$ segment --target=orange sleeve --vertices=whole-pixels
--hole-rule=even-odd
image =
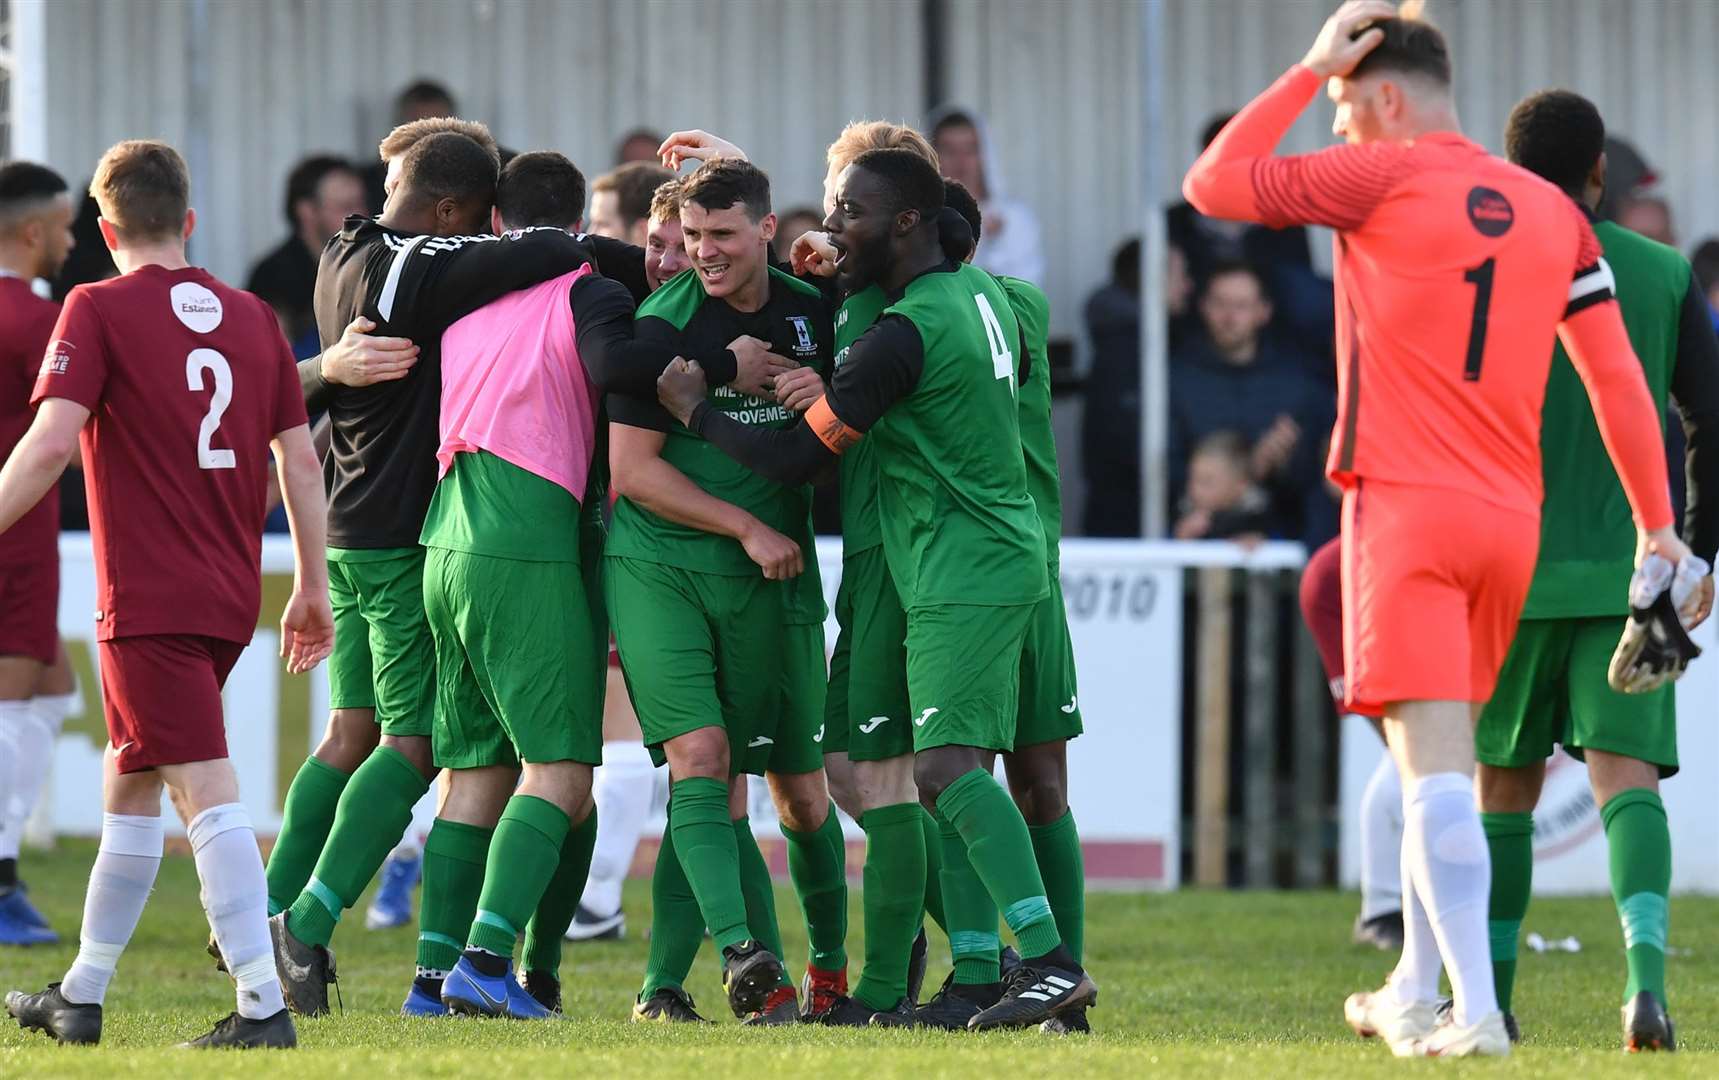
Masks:
[[[1604,442],[1626,492],[1637,526],[1649,531],[1673,524],[1666,459],[1659,418],[1647,387],[1643,370],[1633,351],[1615,299],[1585,307],[1566,317],[1559,327],[1559,337],[1585,386]]]
[[[804,416],[805,423],[822,444],[832,452],[839,455],[859,441],[864,433],[848,425],[838,417],[830,406],[827,395],[818,399],[807,411]]]
[[[1310,70],[1298,63],[1245,107],[1224,128],[1189,171],[1182,186],[1185,197],[1199,212],[1218,219],[1259,222],[1276,228],[1314,223],[1345,231],[1359,228],[1408,171],[1406,147],[1396,143],[1333,146],[1311,154],[1277,157],[1273,151],[1317,92],[1322,80]]]

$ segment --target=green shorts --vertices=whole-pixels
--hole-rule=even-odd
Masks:
[[[1492,696],[1483,710],[1476,731],[1476,759],[1483,764],[1502,767],[1521,767],[1545,760],[1558,744],[1578,760],[1589,749],[1617,754],[1657,765],[1663,778],[1677,773],[1675,696],[1671,685],[1647,694],[1629,695],[1613,692],[1607,681],[1607,666],[1623,628],[1624,618],[1538,619],[1521,621]]]
[[[456,769],[572,760],[592,765],[601,763],[605,640],[595,636],[579,564],[568,562],[536,562],[431,548],[426,561],[424,599],[435,642],[438,671],[434,752],[436,765]]]
[[[732,576],[700,572],[617,555],[604,558],[605,596],[628,691],[654,762],[664,765],[663,743],[703,727],[724,727],[730,743],[730,774],[763,773],[768,765],[781,709],[783,640],[781,590],[761,575]]]
[[[940,605],[914,609],[907,614],[907,680],[910,694],[915,752],[951,745],[1009,752],[1015,744],[1022,654],[1036,604],[1008,606]]]
[[[780,662],[781,710],[766,767],[770,773],[799,774],[822,770],[827,688],[827,666],[823,623],[789,624],[782,629],[784,647]]]
[[[436,695],[434,642],[425,616],[423,596],[425,553],[422,547],[387,549],[344,549],[328,548],[329,589],[336,635],[335,647],[328,664],[330,709],[373,708],[382,733],[395,736],[431,736]]]
[[[1035,605],[1022,654],[1015,746],[1019,748],[1073,738],[1081,734],[1083,729],[1078,703],[1075,665],[1059,573],[1052,567],[1050,578],[1050,595]]]
[[[582,510],[580,530],[580,573],[584,597],[590,618],[592,640],[598,645],[579,677],[599,687],[596,701],[600,716],[605,703],[608,674],[610,628],[606,602],[603,590],[603,550],[607,535],[599,505]]]
[[[845,557],[834,610],[841,630],[831,657],[824,725],[824,753],[845,752],[855,761],[881,761],[914,752],[910,719],[906,653],[907,619],[880,545]]]

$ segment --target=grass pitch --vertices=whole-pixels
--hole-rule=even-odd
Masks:
[[[232,1009],[231,989],[201,951],[206,934],[190,858],[165,859],[154,897],[109,993],[103,1044],[96,1048],[62,1048],[0,1020],[0,1077],[242,1078],[631,1076],[720,1078],[1051,1077],[1356,1077],[1447,1072],[1562,1078],[1618,1076],[1710,1077],[1719,1074],[1719,899],[1673,899],[1671,1001],[1683,1050],[1672,1056],[1620,1055],[1617,1006],[1624,981],[1621,945],[1610,899],[1541,900],[1526,925],[1550,938],[1579,937],[1583,952],[1523,955],[1515,1004],[1527,1041],[1506,1061],[1397,1062],[1379,1044],[1355,1039],[1341,1022],[1341,999],[1352,990],[1377,986],[1393,959],[1348,944],[1353,895],[1187,891],[1167,896],[1095,895],[1089,898],[1088,963],[1102,987],[1091,1040],[1055,1040],[1032,1031],[981,1036],[923,1032],[741,1028],[726,1012],[711,949],[702,952],[689,988],[715,1025],[703,1028],[632,1025],[625,1020],[644,967],[649,895],[641,882],[628,886],[628,940],[568,946],[563,972],[569,1020],[559,1023],[403,1019],[395,1014],[411,975],[415,929],[366,932],[360,907],[350,913],[335,939],[346,1012],[299,1024],[301,1048],[293,1053],[200,1054],[172,1049]],[[33,896],[70,940],[59,948],[0,950],[0,988],[38,989],[69,965],[93,843],[74,843],[24,860]],[[804,964],[804,938],[792,894],[783,888],[777,895],[793,971]],[[849,935],[854,968],[858,968],[860,913],[856,889]],[[947,971],[935,931],[929,993]]]

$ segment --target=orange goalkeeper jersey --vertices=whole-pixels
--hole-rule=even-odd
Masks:
[[[1339,408],[1327,473],[1344,486],[1366,477],[1463,491],[1504,507],[1538,513],[1542,498],[1539,424],[1555,334],[1562,334],[1595,402],[1601,426],[1640,523],[1650,529],[1671,523],[1663,450],[1652,403],[1617,314],[1610,271],[1585,217],[1565,192],[1453,132],[1434,132],[1412,141],[1341,145],[1307,155],[1276,157],[1271,150],[1322,84],[1318,76],[1298,64],[1233,120],[1190,171],[1184,189],[1195,207],[1214,217],[1259,221],[1268,225],[1321,224],[1337,230],[1335,268]]]

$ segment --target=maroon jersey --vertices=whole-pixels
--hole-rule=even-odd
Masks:
[[[7,459],[34,419],[31,395],[43,353],[61,309],[56,303],[37,297],[25,280],[10,276],[0,276],[0,461]],[[0,534],[0,574],[28,571],[45,560],[57,559],[59,503],[57,486],[9,529]]]
[[[119,277],[72,290],[47,348],[32,400],[62,397],[92,410],[81,435],[98,581],[97,640],[155,634],[198,634],[240,643],[251,640],[260,606],[260,539],[265,516],[270,442],[276,434],[307,423],[295,365],[272,312],[262,299],[225,285],[200,268],[173,270],[149,265]]]

